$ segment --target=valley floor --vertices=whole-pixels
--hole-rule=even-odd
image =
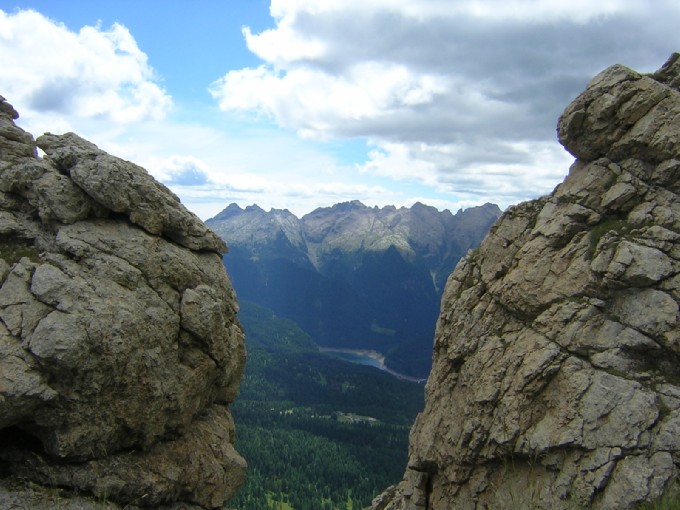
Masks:
[[[252,347],[240,395],[232,409],[237,426],[236,448],[249,461],[248,480],[227,507],[242,510],[286,509],[291,510],[355,510],[369,506],[372,498],[386,487],[401,480],[406,459],[410,426],[423,404],[423,387],[360,364],[343,361],[326,354],[311,352],[269,352]]]

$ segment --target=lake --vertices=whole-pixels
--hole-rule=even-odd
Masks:
[[[420,379],[398,373],[388,368],[385,364],[385,357],[380,352],[369,350],[330,348],[320,347],[319,350],[321,352],[343,360],[380,369],[400,379],[421,383],[426,379]]]
[[[325,351],[325,353],[337,358],[339,358],[353,363],[357,363],[363,365],[371,366],[379,369],[384,370],[385,368],[384,364],[380,360],[368,355],[364,354],[360,354],[353,352],[340,352],[338,349],[333,351]]]

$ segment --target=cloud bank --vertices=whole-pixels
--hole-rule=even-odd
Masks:
[[[367,138],[372,148],[362,172],[427,185],[460,201],[481,202],[488,200],[506,205],[549,192],[561,180],[571,159],[556,142],[555,127],[558,115],[596,73],[617,62],[646,72],[658,68],[673,51],[680,49],[680,5],[670,1],[647,2],[570,0],[498,0],[476,1],[424,0],[346,0],[338,3],[315,0],[272,0],[270,11],[277,27],[254,34],[247,26],[242,30],[248,48],[264,62],[260,67],[231,70],[211,85],[210,91],[223,111],[255,112],[304,137],[321,140]]]
[[[224,62],[224,74],[210,83],[195,83],[194,75],[178,73],[164,81],[125,25],[70,27],[34,11],[0,12],[0,92],[21,112],[20,125],[32,133],[76,131],[111,153],[139,163],[179,194],[185,204],[207,219],[232,201],[293,210],[297,215],[340,201],[359,199],[370,205],[410,205],[417,201],[453,210],[490,201],[502,207],[549,192],[562,180],[572,159],[556,141],[555,127],[558,115],[596,73],[617,62],[645,72],[657,69],[673,51],[680,51],[680,4],[675,0],[636,1],[626,0],[386,0],[272,0],[270,10],[273,28],[257,31],[244,26],[242,46],[183,53],[207,13],[200,2],[191,4],[197,18],[155,50],[156,59],[166,51],[181,70],[186,58]],[[161,37],[174,11],[170,8],[154,15],[145,37]],[[263,62],[258,66],[228,70],[235,53],[247,50]],[[77,3],[60,6],[66,20]],[[139,4],[143,13],[156,7]]]

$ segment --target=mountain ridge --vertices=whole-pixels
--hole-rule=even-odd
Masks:
[[[255,246],[269,241],[271,237],[279,232],[285,236],[292,247],[306,247],[310,261],[318,269],[323,269],[321,245],[326,244],[330,250],[354,251],[360,249],[368,251],[384,251],[393,245],[402,255],[413,256],[417,253],[414,246],[441,250],[443,246],[436,246],[436,241],[448,246],[442,251],[442,258],[448,257],[453,244],[459,257],[480,242],[478,229],[489,229],[488,223],[499,217],[502,210],[495,204],[490,203],[459,210],[454,214],[447,209],[441,211],[417,201],[412,207],[378,206],[370,207],[357,200],[353,200],[315,209],[299,218],[287,209],[272,209],[266,211],[255,203],[242,208],[234,202],[206,222],[216,233],[236,245],[242,246],[248,244]],[[419,228],[414,228],[414,221],[420,221]],[[465,226],[464,231],[458,230],[461,225]]]
[[[501,211],[494,203],[462,210],[454,214],[418,202],[411,207],[368,207],[357,200],[317,209],[299,218],[287,210],[273,209],[268,212],[256,205],[241,208],[233,203],[205,223],[229,244],[231,250],[224,258],[239,298],[254,302],[298,323],[320,346],[374,349],[386,354],[388,365],[398,371],[421,377],[427,374],[431,357],[431,345],[442,292],[446,279],[459,259],[470,249],[476,246]]]

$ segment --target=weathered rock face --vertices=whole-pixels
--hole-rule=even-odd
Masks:
[[[645,76],[618,65],[599,74],[559,118],[559,140],[577,159],[565,181],[550,196],[513,207],[500,218],[478,250],[461,261],[447,283],[435,340],[434,366],[426,388],[426,407],[411,432],[409,461],[404,481],[375,500],[374,509],[575,508],[625,509],[659,497],[677,477],[680,460],[680,275],[680,56],[674,55],[659,72]]]
[[[38,159],[33,138],[12,123],[18,114],[0,97],[0,421],[0,491],[7,499],[16,480],[27,480],[51,487],[64,487],[122,504],[155,506],[179,501],[207,508],[218,507],[234,493],[245,477],[245,463],[233,447],[234,426],[227,406],[235,398],[245,362],[244,335],[236,317],[237,302],[220,255],[226,248],[223,241],[182,206],[173,194],[136,165],[111,156],[76,135],[43,135],[36,142],[46,155]]]

